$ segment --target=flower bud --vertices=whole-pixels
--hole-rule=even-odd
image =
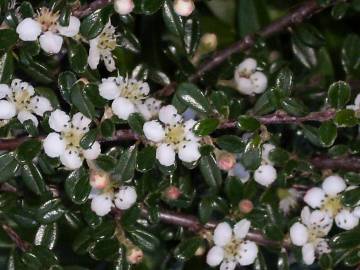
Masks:
[[[239,202],[239,208],[242,213],[246,214],[250,213],[253,209],[253,207],[254,207],[252,202],[251,201],[247,199],[244,199]]]
[[[194,1],[192,0],[175,0],[173,6],[176,13],[180,16],[189,16],[194,11],[195,7]]]
[[[226,171],[228,171],[233,168],[236,162],[236,156],[233,154],[226,152],[224,152],[220,154],[217,159],[217,164],[220,169]]]
[[[164,193],[165,197],[170,200],[177,200],[181,195],[182,194],[179,188],[175,186],[171,186],[167,188]]]
[[[126,15],[132,12],[134,8],[134,5],[133,0],[115,0],[114,3],[114,8],[117,13],[121,15]]]
[[[195,252],[195,256],[200,256],[204,255],[204,254],[206,250],[204,247],[205,246],[200,246]]]
[[[217,48],[218,42],[216,34],[212,33],[205,33],[201,38],[200,43],[201,45],[204,49],[204,51],[209,52],[213,51]]]
[[[127,261],[131,264],[137,264],[141,262],[143,258],[143,251],[137,247],[135,247],[131,249],[127,252]]]
[[[110,181],[109,175],[107,173],[100,171],[95,170],[91,170],[90,175],[90,185],[94,188],[101,190],[105,188],[109,185]]]

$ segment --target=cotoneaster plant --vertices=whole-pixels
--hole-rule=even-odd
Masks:
[[[360,9],[359,1],[333,0],[284,1],[242,0],[83,0],[18,1],[2,0],[0,8],[0,269],[57,269],[62,270],[109,269],[165,270],[216,269],[224,270],[247,269],[360,269],[360,149],[359,145],[360,89],[360,34],[357,27]]]

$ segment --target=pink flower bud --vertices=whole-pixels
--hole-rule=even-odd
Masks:
[[[236,162],[236,156],[230,153],[224,152],[219,155],[217,159],[217,164],[220,169],[226,171],[228,171],[233,168]]]
[[[126,15],[132,12],[134,8],[134,5],[133,0],[115,0],[114,3],[114,8],[117,13],[121,15]]]
[[[194,0],[175,0],[174,2],[174,6],[173,6],[175,11],[179,16],[183,16],[185,17],[191,15],[195,8]]]
[[[93,170],[91,170],[90,175],[90,185],[94,188],[101,190],[105,188],[109,185],[110,181],[109,176],[107,173],[99,171]]]
[[[127,261],[131,264],[137,264],[141,262],[143,258],[143,251],[140,249],[136,247],[131,249],[127,252]]]
[[[253,209],[254,208],[253,204],[250,200],[246,199],[242,199],[244,200],[241,200],[239,204],[239,208],[242,213],[246,214],[250,213]]]
[[[170,200],[177,200],[181,195],[182,194],[179,188],[175,186],[171,186],[167,188],[164,193],[165,197]]]

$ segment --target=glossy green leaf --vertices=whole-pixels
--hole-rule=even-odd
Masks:
[[[20,165],[17,161],[15,157],[14,153],[8,152],[10,153],[4,153],[0,155],[0,169],[1,173],[0,176],[0,182],[3,182],[9,179],[10,178],[14,177],[16,173],[20,167]]]
[[[330,85],[328,92],[328,100],[331,106],[335,108],[342,108],[349,102],[351,94],[351,90],[349,85],[348,84],[348,83],[342,81],[338,81]]]
[[[136,166],[137,170],[141,172],[145,172],[153,168],[155,164],[156,158],[156,150],[155,148],[151,146],[147,146],[140,151],[139,152],[137,156],[137,162]]]
[[[44,180],[42,175],[39,169],[31,162],[27,162],[23,164],[22,165],[22,178],[23,182],[27,187],[30,190],[37,195],[41,195],[45,192],[46,188]]]
[[[81,138],[80,142],[80,146],[84,149],[90,149],[96,140],[98,131],[97,129],[91,129]]]
[[[37,212],[37,219],[40,223],[45,224],[49,224],[54,222],[61,218],[62,216],[65,212],[64,206],[62,204],[60,199],[51,199],[40,206]]]
[[[319,137],[321,141],[324,146],[328,147],[334,144],[335,141],[337,136],[337,129],[335,125],[331,122],[325,122],[321,124],[319,128]]]
[[[10,51],[11,52],[7,52],[1,55],[0,60],[0,83],[9,83],[11,79],[13,73],[14,67],[12,52]]]
[[[41,225],[38,229],[35,235],[34,244],[43,246],[51,250],[52,249],[54,248],[58,237],[58,227],[56,223],[50,223],[52,224],[45,225]]]
[[[42,145],[40,141],[35,139],[31,139],[26,141],[19,146],[17,151],[18,157],[19,159],[24,160],[30,161],[33,159],[40,153]]]
[[[71,100],[75,107],[82,113],[86,116],[92,119],[95,115],[95,110],[94,106],[88,98],[84,93],[83,89],[83,85],[81,83],[77,83],[72,86],[71,91]]]
[[[68,52],[69,62],[72,70],[77,73],[84,73],[86,69],[88,64],[87,61],[88,56],[85,48],[81,43],[73,41],[70,41],[68,47]]]
[[[178,86],[176,93],[176,95],[179,99],[182,102],[191,108],[201,113],[207,113],[211,112],[211,107],[209,102],[199,88],[193,84],[189,83],[183,83]]]
[[[212,118],[209,118],[198,121],[193,128],[193,132],[198,136],[206,136],[210,134],[215,131],[219,124],[220,123],[218,119]]]
[[[260,128],[260,122],[256,119],[253,117],[245,115],[243,115],[238,118],[238,120],[237,125],[240,130],[252,132]]]
[[[334,121],[337,126],[342,127],[352,127],[358,124],[358,120],[355,115],[355,113],[353,110],[345,109],[344,110],[338,111],[336,114]]]
[[[70,175],[66,178],[65,183],[65,191],[67,195],[71,200],[73,202],[76,204],[82,204],[86,202],[91,190],[91,187],[89,181],[89,175],[82,166],[81,168],[70,173]]]
[[[201,173],[205,181],[211,188],[215,188],[216,189],[220,186],[222,182],[222,178],[221,173],[216,163],[216,161],[213,156],[209,155],[208,155],[201,157],[199,166],[200,170]]]
[[[0,50],[6,50],[10,49],[10,47],[14,46],[18,39],[18,34],[12,29],[0,29]]]
[[[145,122],[145,121],[141,114],[139,113],[133,113],[129,116],[128,121],[128,123],[132,130],[139,134],[143,134],[143,126]]]
[[[69,71],[65,71],[65,72],[60,73],[58,79],[58,86],[61,94],[65,101],[66,101],[69,103],[71,102],[71,98],[70,100],[71,94],[71,90],[72,86],[76,83],[77,79],[75,74]]]
[[[222,149],[232,153],[239,153],[243,152],[245,148],[245,144],[241,138],[237,136],[233,135],[224,135],[217,138],[216,139],[216,144]]]
[[[119,160],[114,170],[115,178],[120,181],[123,182],[130,180],[133,178],[136,165],[137,155],[137,149],[135,145],[129,148],[125,151],[124,151]]]
[[[175,248],[174,253],[175,258],[180,261],[186,261],[190,259],[194,256],[195,256],[196,251],[203,246],[204,242],[204,240],[200,237],[194,237],[184,240]]]

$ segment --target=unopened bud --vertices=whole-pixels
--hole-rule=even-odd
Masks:
[[[117,13],[121,15],[126,15],[132,12],[134,8],[134,5],[133,0],[115,0],[114,4],[114,8]]]
[[[94,188],[101,190],[105,188],[109,185],[110,181],[109,175],[107,173],[100,171],[95,170],[91,170],[90,175],[90,185]]]
[[[200,246],[195,252],[195,256],[200,256],[204,255],[204,254],[206,250],[203,246]]]
[[[217,164],[220,169],[226,171],[228,171],[233,168],[236,162],[236,156],[233,154],[226,152],[224,152],[220,154],[217,159]]]
[[[178,187],[175,186],[171,186],[167,188],[164,193],[165,197],[170,200],[176,200],[180,197],[182,193]]]
[[[218,42],[216,34],[212,33],[205,33],[201,38],[200,43],[203,48],[203,49],[205,52],[209,52],[213,51],[217,48]]]
[[[173,6],[175,11],[179,16],[183,16],[185,17],[191,15],[195,8],[194,0],[175,0]]]
[[[244,200],[241,200],[239,204],[239,208],[242,213],[246,214],[250,213],[253,209],[253,207],[254,207],[252,202],[251,201],[247,199],[242,199]]]
[[[137,264],[141,262],[142,260],[144,255],[142,250],[136,247],[131,249],[127,252],[127,261],[131,264]]]

